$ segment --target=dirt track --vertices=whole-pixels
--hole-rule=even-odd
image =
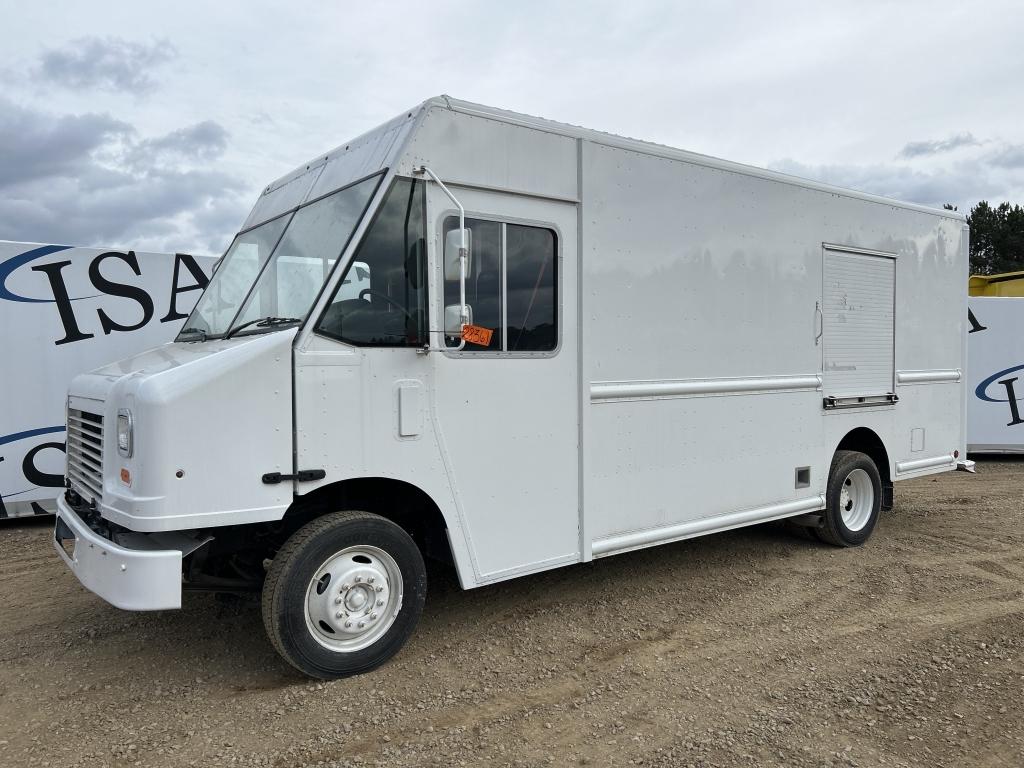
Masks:
[[[182,612],[129,614],[110,607],[82,589],[53,553],[48,526],[12,522],[0,527],[0,766],[147,765],[337,766],[566,765],[692,765],[1021,766],[1024,754],[1024,462],[985,462],[977,476],[956,473],[899,484],[896,504],[864,549],[842,551],[793,537],[779,525],[763,526],[635,553],[464,593],[445,570],[434,569],[424,618],[409,645],[383,669],[359,678],[318,685],[297,677],[274,654],[265,638],[256,601],[227,607],[204,595],[191,596]]]

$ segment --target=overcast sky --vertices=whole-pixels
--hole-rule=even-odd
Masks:
[[[565,4],[555,0],[479,3],[444,0],[412,3],[282,2],[19,2],[0,0],[4,32],[0,55],[0,239],[207,253],[222,252],[265,183],[429,97],[441,93],[935,206],[949,201],[964,211],[979,200],[1024,202],[1024,12],[1019,2],[630,2]]]

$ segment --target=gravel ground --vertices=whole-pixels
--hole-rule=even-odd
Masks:
[[[1024,766],[1024,462],[986,461],[976,476],[954,473],[899,484],[895,511],[885,514],[872,540],[862,549],[839,550],[793,536],[783,525],[767,525],[633,553],[468,592],[460,591],[450,571],[434,568],[424,617],[408,646],[384,668],[358,678],[315,684],[296,676],[273,652],[264,636],[256,600],[226,606],[207,595],[190,595],[182,611],[139,615],[116,610],[85,591],[57,559],[45,524],[14,522],[0,528],[0,766],[540,766],[554,765],[751,766]]]

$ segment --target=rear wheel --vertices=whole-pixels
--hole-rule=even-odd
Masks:
[[[318,519],[301,528],[284,544],[270,566],[263,591],[263,619],[271,642],[283,658],[307,675],[325,680],[369,671],[395,655],[413,631],[421,613],[426,593],[426,575],[422,557],[414,541],[402,528],[380,516],[364,512],[338,512]]]
[[[814,529],[821,540],[837,546],[849,547],[862,545],[870,536],[877,522],[882,498],[881,480],[878,469],[870,457],[860,452],[840,450],[836,453],[831,466],[826,497],[826,506],[821,527]]]

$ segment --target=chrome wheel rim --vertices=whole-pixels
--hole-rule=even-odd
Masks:
[[[320,645],[334,652],[349,653],[367,648],[382,637],[395,621],[401,609],[403,596],[403,580],[397,562],[384,550],[369,545],[360,545],[346,548],[329,557],[314,573],[307,587],[305,603],[305,619],[310,634]]]
[[[841,488],[839,500],[840,511],[844,525],[852,532],[860,531],[866,526],[872,514],[874,505],[874,488],[868,473],[862,469],[854,469],[845,479]]]

